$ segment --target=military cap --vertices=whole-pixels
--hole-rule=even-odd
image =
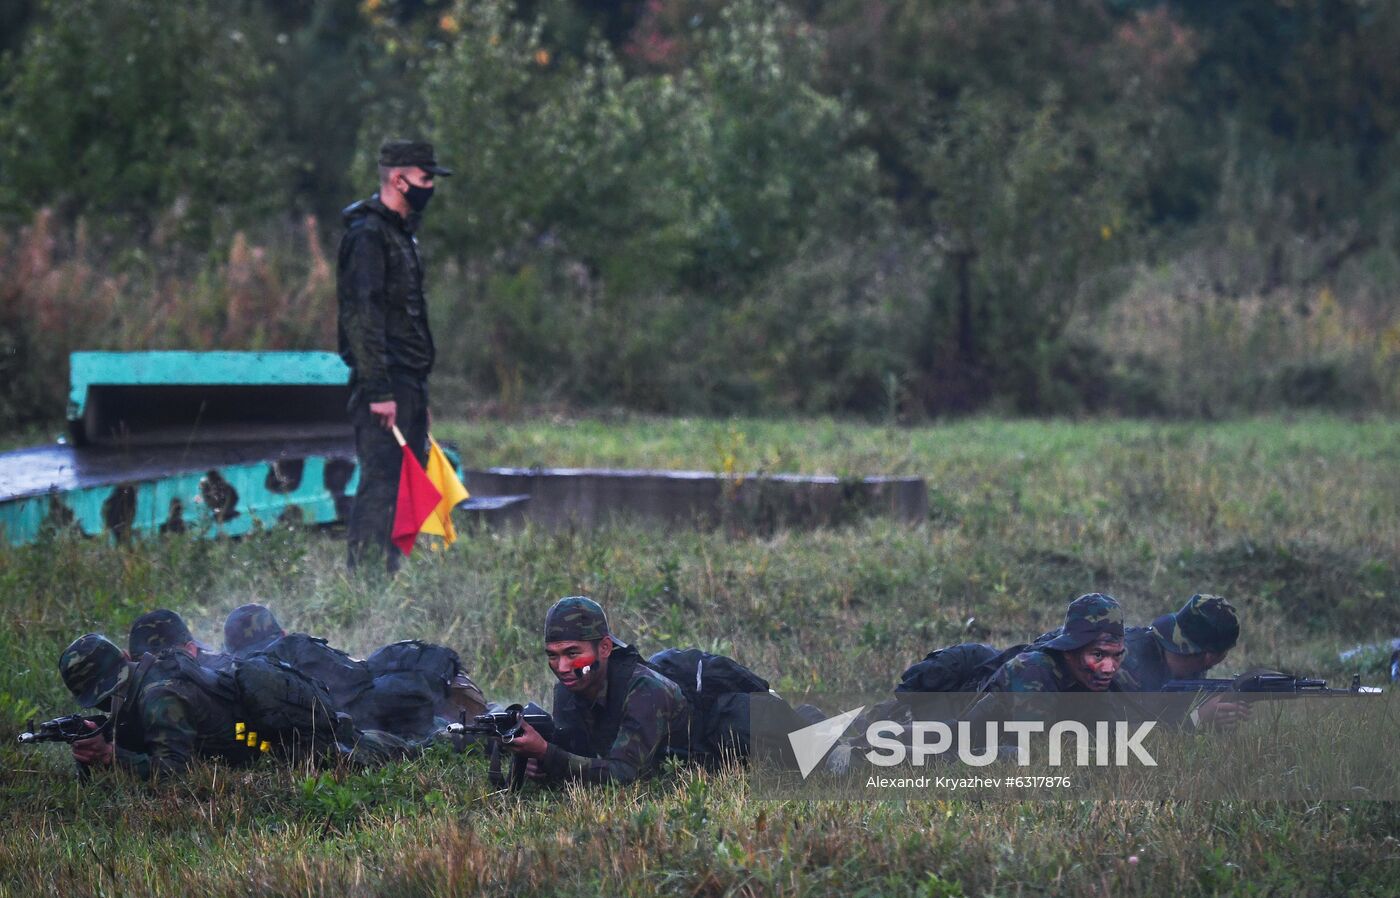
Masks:
[[[112,694],[129,676],[130,666],[126,657],[118,646],[103,636],[96,634],[87,634],[75,640],[63,651],[58,662],[61,677],[80,705],[86,707],[95,707]]]
[[[128,649],[132,658],[137,658],[146,653],[157,653],[166,649],[185,646],[189,642],[197,642],[186,624],[178,613],[167,609],[158,609],[138,617],[131,627]]]
[[[1121,639],[1124,635],[1124,617],[1121,605],[1113,596],[1100,593],[1092,593],[1081,596],[1073,601],[1067,609],[1064,623],[1058,636],[1044,644],[1043,648],[1065,651],[1079,649],[1105,634]]]
[[[1239,634],[1239,626],[1235,608],[1223,597],[1196,593],[1177,612],[1163,615],[1152,622],[1153,635],[1166,650],[1185,655],[1227,651],[1236,644]]]
[[[264,648],[284,634],[282,628],[269,608],[259,603],[247,603],[229,613],[224,626],[224,643],[226,652],[240,657]]]
[[[574,596],[560,599],[547,612],[545,624],[544,642],[549,643],[561,641],[597,641],[606,636],[611,637],[618,646],[625,645],[611,634],[605,612],[598,603],[584,596]]]
[[[432,143],[397,139],[387,139],[380,146],[378,165],[389,167],[417,167],[436,175],[451,175],[452,171],[437,164]]]

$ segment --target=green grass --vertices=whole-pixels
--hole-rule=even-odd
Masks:
[[[134,616],[159,605],[182,610],[205,640],[217,642],[223,614],[243,601],[267,601],[287,624],[361,653],[393,638],[424,637],[454,645],[490,697],[546,699],[550,681],[537,645],[542,612],[558,596],[584,591],[606,603],[618,632],[647,650],[694,644],[740,657],[788,693],[867,689],[888,684],[932,647],[976,636],[998,642],[1023,639],[1056,623],[1068,598],[1093,588],[1114,592],[1138,621],[1175,607],[1195,590],[1227,594],[1242,611],[1244,636],[1228,667],[1268,665],[1345,678],[1338,650],[1400,633],[1400,425],[1385,420],[1266,419],[1228,424],[970,422],[904,430],[821,421],[617,420],[444,421],[438,436],[458,442],[468,465],[603,465],[840,473],[918,473],[930,478],[930,520],[912,529],[873,519],[840,529],[758,535],[734,531],[669,533],[627,524],[594,531],[476,533],[447,553],[419,552],[392,583],[348,581],[341,569],[343,545],[334,533],[273,531],[236,542],[157,541],[124,548],[63,537],[0,555],[0,894],[322,895],[571,894],[1161,894],[1394,894],[1400,858],[1400,807],[1378,802],[1305,806],[1280,803],[773,803],[748,799],[741,774],[681,771],[633,788],[491,796],[481,759],[443,754],[373,772],[206,768],[160,791],[112,777],[76,787],[60,747],[20,751],[12,739],[28,715],[71,709],[53,664],[67,640],[93,629],[121,638]],[[1356,663],[1370,681],[1380,680],[1384,656],[1375,652]]]

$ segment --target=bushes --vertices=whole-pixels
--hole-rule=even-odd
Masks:
[[[247,0],[231,5],[39,0],[0,72],[0,214],[9,220],[0,253],[10,272],[0,313],[0,422],[58,412],[62,384],[51,383],[70,348],[330,346],[332,313],[328,261],[280,237],[291,210],[335,210],[371,187],[376,145],[386,134],[429,136],[458,176],[444,180],[423,234],[441,372],[510,403],[536,399],[702,413],[794,409],[906,418],[990,408],[1031,413],[1220,414],[1275,407],[1400,408],[1394,292],[1400,283],[1394,176],[1400,84],[1385,63],[1400,17],[1362,2],[1241,3],[1213,13],[1194,3],[903,0],[784,4],[747,0],[662,0],[601,10],[564,1],[468,0],[433,3]]]

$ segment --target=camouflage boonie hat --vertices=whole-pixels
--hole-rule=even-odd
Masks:
[[[437,164],[433,146],[429,142],[394,139],[388,139],[381,144],[378,161],[380,166],[393,167],[417,167],[436,175],[451,175],[452,171]]]
[[[1178,611],[1159,617],[1152,624],[1153,635],[1166,650],[1185,655],[1227,651],[1236,644],[1239,634],[1238,619],[1234,607],[1223,597],[1196,593]]]
[[[581,641],[594,642],[611,635],[605,612],[598,603],[584,596],[574,596],[560,599],[547,612],[545,624],[544,640],[545,644],[562,641]],[[622,646],[623,642],[612,637],[617,645]]]
[[[79,704],[84,707],[95,707],[112,694],[129,677],[130,667],[121,649],[105,637],[95,634],[87,634],[73,641],[61,654],[58,665],[62,679]]]
[[[224,643],[226,652],[240,656],[263,649],[283,635],[282,628],[269,608],[259,603],[247,603],[229,613],[224,626]]]
[[[131,627],[129,638],[128,649],[132,658],[139,658],[146,653],[154,654],[169,648],[182,647],[191,642],[196,642],[202,649],[207,648],[197,641],[179,614],[167,609],[158,609],[138,617]]]
[[[1114,597],[1099,592],[1079,596],[1069,606],[1059,636],[1045,643],[1042,648],[1066,651],[1081,648],[1105,634],[1121,639],[1124,634],[1124,617],[1121,605]]]

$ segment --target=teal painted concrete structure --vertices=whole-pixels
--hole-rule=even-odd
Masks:
[[[70,355],[70,385],[68,420],[73,421],[83,418],[91,388],[95,386],[160,386],[179,385],[202,386],[242,386],[283,385],[344,386],[349,379],[349,369],[336,353],[321,351],[286,352],[188,351],[148,351],[144,352],[75,352]]]
[[[283,493],[268,487],[278,482],[275,462],[261,462],[164,475],[150,479],[95,486],[6,499],[0,496],[0,530],[11,545],[22,545],[37,541],[45,524],[56,527],[72,527],[88,536],[110,535],[119,539],[168,533],[186,533],[202,537],[239,536],[277,525],[328,524],[340,519],[343,504],[353,495],[359,479],[352,459],[312,455],[301,460],[300,482]],[[350,475],[339,497],[326,487],[327,466],[339,462]]]
[[[176,532],[206,537],[239,536],[277,525],[329,523],[346,518],[359,482],[353,439],[346,412],[349,370],[335,353],[325,352],[77,352],[70,357],[69,423],[74,442],[0,454],[0,538],[17,545],[36,541],[46,527],[74,528],[86,535],[123,539]],[[511,504],[499,499],[465,503],[469,511],[497,515]],[[460,460],[449,447],[446,452],[460,474]]]

